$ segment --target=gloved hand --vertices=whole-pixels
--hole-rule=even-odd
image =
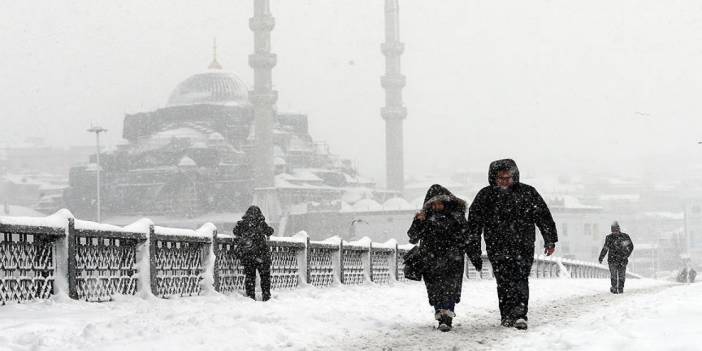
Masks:
[[[546,243],[545,246],[544,254],[548,256],[551,256],[555,251],[555,243]]]
[[[481,256],[480,255],[476,255],[474,256],[470,256],[469,258],[471,262],[477,271],[481,271],[482,269],[483,261]]]

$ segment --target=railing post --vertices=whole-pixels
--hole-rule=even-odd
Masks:
[[[310,283],[309,274],[309,261],[308,263],[310,241],[309,236],[305,236],[305,240],[304,247],[296,249],[296,255],[298,266],[298,285],[304,286]]]
[[[340,240],[339,245],[339,265],[338,263],[339,269],[339,280],[341,284],[344,284],[344,263],[343,240]]]
[[[362,260],[364,268],[364,274],[366,282],[373,282],[372,256],[372,242],[369,242],[366,253],[362,255]]]
[[[156,263],[156,251],[157,247],[155,237],[154,226],[152,223],[149,227],[149,261],[150,279],[150,283],[151,291],[153,295],[158,296],[157,272]]]
[[[214,253],[215,257],[213,275],[213,283],[215,291],[220,292],[220,271],[218,267],[221,257],[221,252],[219,244],[217,237],[218,235],[218,231],[214,229],[212,240],[212,252]]]
[[[391,259],[390,265],[392,274],[391,278],[391,281],[398,281],[398,246],[397,242],[395,242],[393,254],[391,256],[390,255]]]
[[[69,298],[76,300],[78,299],[77,284],[77,278],[76,245],[75,226],[75,222],[74,218],[68,218],[68,232],[65,240],[67,240],[68,261],[67,262],[67,275]]]

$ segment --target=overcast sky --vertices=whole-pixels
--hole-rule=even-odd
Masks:
[[[695,144],[702,139],[702,1],[551,1],[401,0],[401,37],[406,46],[402,67],[408,82],[403,94],[409,113],[405,125],[405,157],[408,174],[428,172],[447,174],[458,169],[485,170],[490,159],[515,157],[525,174],[540,175],[560,169],[569,174],[588,169],[628,174],[648,169],[669,169],[702,159],[702,147]],[[253,74],[246,61],[254,43],[247,23],[252,11],[252,0],[206,1],[0,1],[0,136],[7,142],[19,142],[30,136],[39,136],[56,145],[92,144],[93,138],[84,130],[93,122],[108,128],[108,143],[121,143],[123,114],[163,108],[172,89],[188,76],[205,70],[211,59],[212,38],[218,37],[220,63],[251,85]],[[279,59],[272,76],[280,95],[279,110],[308,113],[313,138],[329,143],[332,152],[355,160],[363,173],[383,182],[384,123],[379,114],[384,95],[378,80],[385,67],[379,47],[383,39],[383,0],[272,0],[272,9],[276,22],[272,46]]]

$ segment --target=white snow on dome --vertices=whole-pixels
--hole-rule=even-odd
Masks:
[[[194,160],[187,156],[185,156],[179,161],[178,166],[181,167],[193,167],[197,166],[197,165]]]
[[[377,202],[371,199],[362,199],[354,204],[353,207],[354,211],[382,211],[384,207]]]
[[[226,139],[220,133],[216,132],[212,133],[211,133],[208,138],[209,141],[222,141]]]
[[[193,75],[182,82],[174,89],[169,98],[167,106],[193,105],[198,104],[229,105],[233,104],[248,103],[248,89],[241,79],[234,74],[222,71],[212,70],[207,72]]]

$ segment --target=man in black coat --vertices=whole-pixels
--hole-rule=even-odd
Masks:
[[[236,253],[244,267],[246,295],[255,300],[255,283],[256,271],[258,270],[261,279],[262,301],[270,300],[271,277],[270,273],[271,259],[270,249],[268,243],[268,239],[273,233],[273,228],[268,225],[259,207],[255,206],[250,206],[240,221],[239,220],[233,230],[233,234],[235,238]]]
[[[626,276],[626,267],[628,263],[628,258],[633,251],[634,247],[633,243],[629,235],[621,232],[619,224],[615,221],[611,226],[611,233],[606,236],[605,242],[599,257],[599,261],[601,264],[605,256],[609,253],[608,258],[608,262],[611,278],[611,285],[610,292],[614,294],[622,294]]]
[[[528,279],[534,259],[535,243],[535,226],[539,228],[545,244],[545,254],[550,256],[555,250],[555,244],[558,240],[555,223],[545,202],[535,188],[520,182],[519,171],[515,162],[509,158],[491,162],[489,169],[489,185],[479,191],[469,209],[468,227],[469,231],[469,241],[466,252],[471,261],[475,262],[480,259],[481,249],[481,235],[484,235],[488,257],[492,265],[494,275],[496,279],[502,325],[506,327],[527,328],[527,318],[529,294],[529,286]]]

